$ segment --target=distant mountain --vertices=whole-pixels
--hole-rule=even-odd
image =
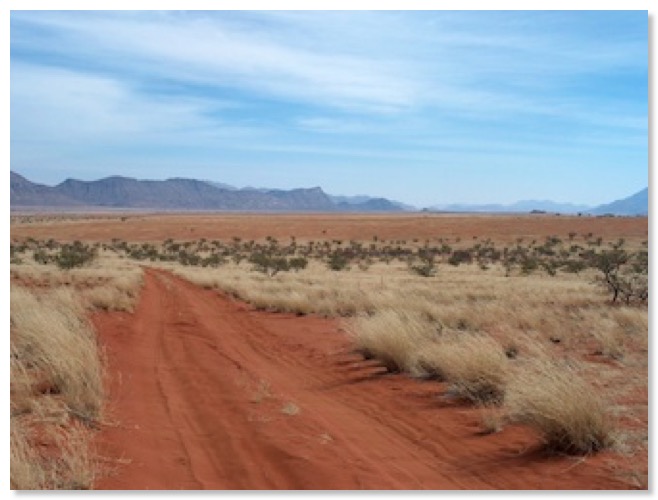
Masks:
[[[366,195],[347,196],[337,195],[329,195],[332,201],[337,204],[358,204],[363,203],[368,201],[373,198]]]
[[[534,211],[568,214],[583,213],[595,215],[611,214],[616,215],[648,215],[648,187],[631,196],[606,204],[595,207],[591,207],[586,205],[566,203],[559,203],[548,200],[526,200],[507,205],[497,204],[452,204],[431,206],[427,210],[434,211],[476,213],[528,213]]]
[[[381,198],[375,198],[365,195],[348,196],[336,195],[328,195],[333,202],[338,206],[346,210],[349,210],[350,206],[358,206],[362,208],[369,207],[369,211],[390,211],[394,210],[417,211],[416,207],[398,201]]]
[[[227,190],[238,190],[238,188],[228,184],[224,183],[206,180],[204,181],[214,187]]]
[[[346,207],[333,201],[320,187],[286,190],[264,189],[239,189],[223,184],[184,178],[175,178],[162,181],[144,180],[118,176],[114,176],[94,181],[84,181],[69,179],[53,187],[33,183],[16,173],[11,172],[11,188],[10,203],[12,207],[30,206],[77,207],[75,206],[144,209],[187,210],[273,211],[345,211]],[[364,202],[349,205],[349,211],[400,211],[399,207],[389,200],[372,198]]]
[[[560,203],[547,200],[522,200],[509,205],[495,204],[484,204],[480,205],[462,204],[438,205],[430,207],[430,210],[437,210],[451,212],[470,212],[493,213],[525,213],[532,212],[533,210],[551,213],[560,213],[569,214],[583,212],[591,209],[591,206],[567,203]]]
[[[295,210],[308,211],[330,211],[334,209],[334,205],[326,193],[319,187],[307,189],[277,190],[270,190],[263,192],[255,192],[267,196],[272,197],[286,204],[290,204]],[[247,194],[247,192],[243,191],[241,192]]]
[[[319,211],[331,209],[331,203],[319,188],[309,189],[298,189],[290,191],[274,191],[265,193],[256,191],[238,191],[219,188],[205,182],[192,179],[175,178],[162,181],[142,180],[120,177],[110,177],[101,180],[86,182],[69,179],[58,185],[54,189],[70,198],[101,206],[134,208],[204,210],[261,210],[270,211],[305,210],[315,210]]]
[[[649,205],[648,188],[646,188],[624,199],[614,201],[610,203],[601,205],[591,210],[590,213],[597,215],[609,214],[618,215],[648,215]]]
[[[335,205],[337,210],[348,212],[393,212],[405,210],[397,203],[384,198],[369,198],[368,200],[360,203],[349,203],[343,202]]]
[[[84,204],[80,201],[68,197],[56,191],[51,187],[44,185],[31,182],[22,176],[14,172],[10,172],[10,202],[13,207],[15,205],[35,207],[40,206],[63,207],[71,207],[80,206]]]
[[[206,209],[238,209],[242,201],[238,199],[232,191],[224,190],[211,186],[205,182],[191,179],[170,179],[163,181],[139,180],[124,177],[114,176],[95,181],[81,181],[70,178],[53,188],[71,198],[99,206],[119,208]],[[261,201],[251,199],[247,200],[252,203]]]

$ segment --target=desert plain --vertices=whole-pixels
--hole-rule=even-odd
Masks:
[[[83,214],[24,213],[11,216],[11,480],[13,489],[431,490],[621,490],[648,489],[648,218],[539,215],[492,215],[416,213],[399,215],[151,213],[127,212]]]

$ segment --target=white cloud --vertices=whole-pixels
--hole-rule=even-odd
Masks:
[[[49,45],[73,60],[77,56],[87,61],[101,60],[98,64],[127,78],[154,78],[226,89],[323,108],[334,108],[345,111],[375,113],[415,112],[432,109],[438,112],[461,113],[470,118],[509,114],[555,114],[555,107],[547,97],[562,92],[573,78],[637,64],[637,51],[646,50],[642,38],[623,40],[587,37],[572,29],[554,36],[537,26],[537,14],[517,13],[491,19],[483,13],[429,12],[425,14],[398,12],[258,12],[254,13],[134,12],[44,12],[15,17],[17,22],[53,30],[56,42]],[[25,40],[21,44],[37,43],[43,49],[43,40]],[[566,118],[570,111],[562,108]]]
[[[216,118],[207,116],[209,111],[221,109],[221,104],[211,100],[178,96],[169,98],[141,93],[120,80],[68,70],[20,63],[14,63],[11,72],[11,120],[13,141],[64,143],[73,141],[109,144],[180,142],[189,141],[191,137],[224,137],[252,131],[238,127],[226,125]]]
[[[641,96],[624,93],[625,88],[642,88],[626,81],[641,82],[647,59],[637,55],[647,48],[642,34],[622,38],[581,32],[575,21],[558,34],[536,23],[551,15],[514,13],[490,17],[490,13],[437,12],[184,12],[12,11],[11,116],[12,163],[16,165],[56,163],[62,167],[96,165],[116,174],[117,166],[143,165],[159,175],[166,163],[174,176],[181,165],[258,165],[263,171],[271,164],[303,163],[309,170],[331,162],[367,169],[373,175],[381,165],[458,165],[462,158],[488,167],[492,157],[530,165],[548,156],[557,163],[589,151],[613,152],[606,161],[625,164],[626,152],[643,153],[647,119]],[[605,85],[612,77],[621,80],[616,94],[608,95]]]
[[[194,16],[135,14],[112,15],[107,13],[78,15],[65,13],[48,13],[28,18],[28,22],[59,30],[60,43],[64,51],[89,57],[101,57],[103,64],[166,77],[181,81],[236,87],[275,96],[341,107],[383,112],[397,110],[411,105],[417,89],[413,81],[405,77],[394,64],[328,51],[318,52],[305,49],[292,40],[278,41],[265,34],[236,27],[213,16],[206,18]]]

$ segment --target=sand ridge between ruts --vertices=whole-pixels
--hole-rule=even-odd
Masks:
[[[442,397],[445,387],[437,382],[422,382],[399,375],[384,375],[380,366],[353,353],[351,344],[336,320],[254,311],[247,305],[210,290],[205,290],[164,271],[146,268],[144,289],[135,313],[97,313],[93,319],[108,360],[110,400],[107,407],[108,419],[117,423],[103,428],[97,440],[100,453],[114,469],[97,481],[96,489],[592,489],[625,488],[611,473],[611,457],[606,453],[584,458],[549,457],[537,449],[537,438],[521,427],[509,427],[496,434],[481,436],[477,410]]]

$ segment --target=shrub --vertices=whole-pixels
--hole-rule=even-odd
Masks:
[[[255,265],[253,269],[257,271],[272,277],[281,271],[287,271],[290,269],[290,265],[288,261],[285,257],[277,257],[258,252],[257,252],[250,255],[249,262]]]
[[[609,250],[605,250],[588,256],[593,266],[601,272],[600,282],[612,293],[612,302],[615,303],[620,296],[629,305],[634,298],[643,303],[648,299],[648,256],[645,251],[634,254],[630,254],[623,249],[624,240],[620,240]]]
[[[420,264],[410,264],[410,269],[416,274],[423,277],[431,277],[436,275],[437,270],[433,254],[429,253],[420,253],[419,256],[420,260]]]
[[[473,259],[471,252],[468,250],[455,250],[449,258],[448,263],[454,266],[458,266],[462,263],[471,263]]]
[[[302,270],[306,268],[308,264],[308,259],[307,259],[303,257],[294,257],[296,258],[291,258],[289,261],[289,267],[290,269],[295,271],[300,270]]]
[[[334,252],[329,256],[328,265],[329,269],[335,271],[339,271],[343,270],[348,269],[349,261],[344,255],[339,252]]]
[[[55,256],[54,260],[57,266],[61,269],[71,269],[77,267],[81,267],[89,263],[95,259],[96,255],[96,250],[77,241],[72,244],[66,244],[62,245],[60,252]]]
[[[42,249],[38,249],[33,252],[33,259],[36,263],[40,264],[45,265],[49,263],[53,260],[53,257],[46,252],[46,251]]]
[[[539,267],[539,261],[535,258],[527,256],[521,260],[521,270],[522,274],[526,275],[530,274],[534,271]]]
[[[562,268],[565,272],[577,274],[582,271],[587,267],[586,263],[581,260],[574,260],[570,259],[562,262]]]

